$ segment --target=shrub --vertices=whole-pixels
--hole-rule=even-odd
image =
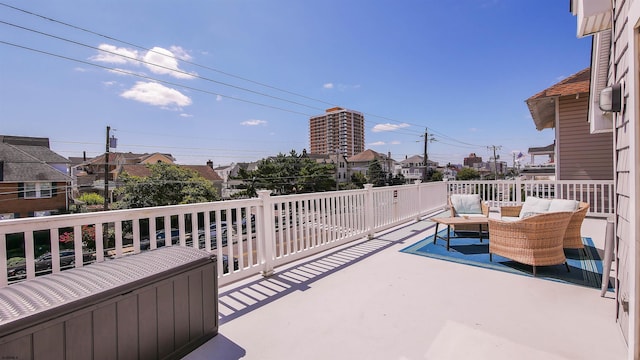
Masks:
[[[86,193],[81,195],[78,199],[88,205],[99,205],[104,204],[104,197],[96,193]]]

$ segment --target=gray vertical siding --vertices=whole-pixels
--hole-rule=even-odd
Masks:
[[[591,134],[588,119],[589,96],[585,93],[580,95],[576,100],[576,95],[561,97],[559,103],[559,116],[557,150],[558,180],[613,180],[613,136],[611,132],[595,134]]]

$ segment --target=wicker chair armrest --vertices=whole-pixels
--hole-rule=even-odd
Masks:
[[[518,206],[503,206],[500,208],[500,212],[501,216],[516,217],[518,217],[522,208],[521,204]]]
[[[482,202],[481,203],[482,213],[487,217],[489,216],[490,206],[489,208],[488,202],[484,201]]]

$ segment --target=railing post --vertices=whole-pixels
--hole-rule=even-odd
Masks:
[[[523,186],[522,181],[520,178],[516,178],[514,189],[514,195],[515,205],[521,205],[522,203],[522,196]]]
[[[415,180],[414,183],[416,186],[416,194],[418,201],[418,211],[416,212],[416,216],[415,221],[417,222],[421,220],[422,212],[422,211],[425,207],[423,203],[423,201],[421,191],[421,187],[420,185],[422,181],[420,180]]]
[[[374,219],[374,202],[373,193],[372,188],[373,190],[373,184],[364,184],[364,188],[366,191],[364,208],[365,210],[365,226],[367,234],[368,239],[373,239],[374,235],[374,226],[375,228]]]
[[[261,190],[257,191],[259,199],[261,200],[261,208],[258,212],[257,225],[263,230],[258,232],[257,236],[258,244],[258,254],[263,268],[262,273],[263,277],[268,277],[274,274],[274,267],[275,239],[273,238],[274,232],[274,217],[270,190]]]
[[[7,269],[7,254],[6,237],[5,233],[0,232],[0,269],[3,271],[0,271],[0,287],[4,287],[8,284],[8,280],[7,271],[3,270]]]

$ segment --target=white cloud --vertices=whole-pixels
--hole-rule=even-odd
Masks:
[[[134,87],[122,93],[121,96],[125,98],[157,106],[166,106],[170,105],[183,106],[191,105],[192,102],[190,98],[184,95],[175,89],[169,88],[154,82],[137,82]]]
[[[394,145],[398,145],[402,143],[399,141],[391,141],[390,144]]]
[[[185,50],[179,46],[172,45],[169,50],[179,59],[187,61],[193,60],[190,54]]]
[[[410,125],[406,123],[397,124],[393,124],[387,123],[385,124],[379,124],[374,126],[372,130],[373,132],[377,132],[394,131],[403,128],[409,127]]]
[[[332,83],[327,83],[323,85],[323,88],[328,89],[332,89],[334,88],[334,84]]]
[[[387,144],[383,141],[376,141],[378,142],[369,143],[369,146],[381,146]]]
[[[117,84],[117,82],[113,81],[106,81],[102,83],[106,86],[112,86]]]
[[[182,113],[178,116],[185,118],[190,118],[194,116],[191,114]]]
[[[222,102],[223,98],[221,95],[217,95],[216,97],[216,101],[220,102],[221,100]]]
[[[195,73],[189,75],[179,68],[178,60],[172,51],[159,47],[154,47],[144,55],[143,59],[145,63],[144,65],[152,72],[156,74],[165,74],[182,79],[190,79],[194,77]],[[173,47],[173,49],[179,49],[179,52],[185,52],[181,48]]]
[[[241,125],[246,126],[251,126],[266,125],[267,123],[267,121],[261,120],[252,119],[252,120],[243,121],[241,124]]]
[[[138,53],[136,50],[124,48],[119,48],[113,45],[106,44],[102,44],[98,47],[101,51],[96,55],[90,57],[90,60],[107,63],[116,64],[138,64]]]
[[[477,132],[479,129],[477,128],[469,128],[469,131],[473,133]]]

